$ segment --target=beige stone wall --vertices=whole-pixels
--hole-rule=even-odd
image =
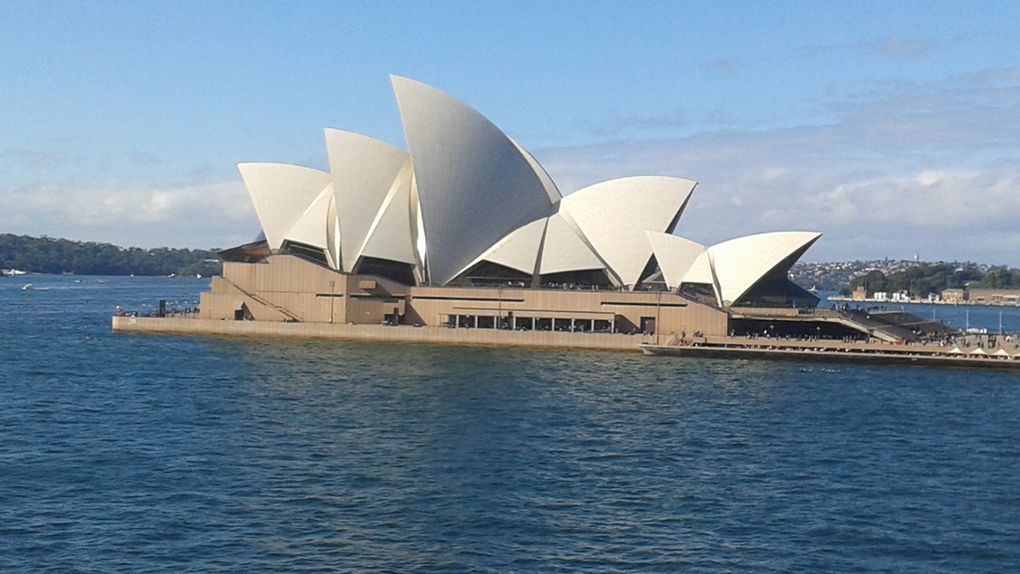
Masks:
[[[251,297],[221,276],[213,276],[210,291],[201,293],[199,307],[199,317],[205,319],[225,319],[234,320],[236,310],[240,309],[245,304],[253,316],[259,320],[270,321],[284,321],[289,318],[277,309]]]
[[[427,327],[338,324],[216,320],[184,318],[112,317],[113,331],[130,332],[169,333],[233,336],[285,337],[375,341],[397,343],[431,343],[465,345],[511,346],[638,351],[640,343],[654,343],[657,339],[653,336],[595,333],[527,332],[486,329],[454,329],[442,327]]]
[[[1014,306],[1020,303],[1020,290],[1010,289],[999,289],[976,288],[968,290],[967,300],[972,303],[996,305],[1007,305]]]
[[[573,319],[584,322],[594,319],[612,322],[621,332],[640,331],[646,318],[657,320],[659,333],[665,335],[702,333],[706,335],[725,335],[729,316],[723,311],[691,301],[672,293],[505,288],[458,288],[408,287],[381,277],[340,274],[293,256],[271,256],[265,264],[225,263],[223,278],[214,278],[210,292],[202,295],[200,317],[232,320],[243,302],[257,321],[292,321],[312,323],[346,323],[380,325],[396,308],[407,325],[445,326],[451,315],[507,316],[511,311],[517,318]]]
[[[619,330],[641,329],[643,317],[658,318],[659,332],[664,334],[700,331],[713,335],[724,335],[727,330],[727,314],[717,309],[690,301],[673,293],[523,289],[503,289],[427,288],[411,288],[410,306],[416,313],[416,318],[426,325],[439,325],[445,323],[450,314],[506,316],[511,310],[517,318],[532,317],[549,318],[614,320]]]

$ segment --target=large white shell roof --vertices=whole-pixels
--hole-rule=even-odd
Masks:
[[[343,271],[352,272],[367,240],[369,232],[377,214],[393,188],[397,178],[408,159],[408,154],[402,150],[374,138],[352,132],[334,129],[325,129],[325,138],[339,222]]]
[[[668,286],[675,289],[691,283],[712,285],[719,305],[729,306],[738,301],[746,294],[763,278],[784,264],[790,265],[822,235],[816,232],[793,231],[764,233],[736,238],[706,248],[699,244],[684,238],[660,233],[648,233],[648,241],[654,251]]]
[[[366,257],[413,265],[418,281],[443,286],[484,260],[530,274],[546,275],[602,269],[619,287],[634,288],[654,255],[670,288],[693,282],[712,284],[721,305],[736,301],[775,267],[800,255],[819,235],[805,232],[768,233],[741,238],[708,247],[671,235],[697,183],[691,180],[665,176],[639,176],[603,181],[562,197],[554,180],[533,155],[470,106],[436,88],[408,78],[390,76],[409,151],[361,134],[335,129],[324,130],[330,171],[277,163],[244,163],[238,165],[270,248],[279,251],[289,240],[320,249],[337,270],[354,273]]]
[[[278,163],[240,163],[238,168],[254,205],[257,216],[261,224],[270,249],[279,249],[290,231],[331,181],[330,173],[301,166]],[[326,231],[324,226],[322,232],[324,237]]]
[[[709,250],[723,305],[727,306],[737,301],[753,287],[762,278],[785,261],[795,260],[820,237],[821,233],[800,231],[764,233],[741,237],[711,246]]]
[[[416,177],[428,259],[428,275],[432,283],[445,284],[451,280],[477,257],[517,228],[549,214],[553,203],[540,176],[518,146],[486,118],[462,102],[431,86],[399,76],[391,76]]]

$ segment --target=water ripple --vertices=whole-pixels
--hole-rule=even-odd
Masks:
[[[1020,379],[1010,374],[851,366],[829,371],[789,364],[651,359],[631,354],[110,334],[108,313],[114,305],[193,298],[201,284],[184,280],[113,278],[27,295],[0,281],[0,319],[7,328],[0,359],[0,572],[292,572],[350,571],[417,572],[791,572],[1013,572],[1020,560]],[[40,277],[32,283],[61,287],[69,278]]]

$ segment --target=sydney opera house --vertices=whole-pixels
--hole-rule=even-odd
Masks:
[[[757,234],[706,246],[683,237],[683,215],[697,183],[677,177],[639,176],[609,180],[577,190],[560,190],[541,164],[521,145],[468,105],[434,87],[397,75],[391,78],[408,149],[401,149],[365,135],[334,129],[324,131],[329,171],[281,163],[243,163],[238,166],[263,230],[258,241],[223,251],[224,272],[201,297],[201,318],[232,321],[323,323],[614,334],[653,333],[722,335],[751,329],[778,312],[794,315],[817,305],[817,298],[788,280],[788,270],[819,237],[819,233],[798,231]]]

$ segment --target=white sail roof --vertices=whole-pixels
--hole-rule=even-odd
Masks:
[[[398,176],[408,162],[408,154],[402,150],[374,138],[352,132],[334,129],[325,129],[325,137],[339,221],[342,268],[351,273],[361,256],[372,226],[395,185]],[[399,230],[383,227],[387,231],[397,233]]]
[[[700,256],[706,252],[706,246],[687,239],[666,233],[646,231],[646,237],[651,246],[667,286],[671,289],[677,289]]]
[[[517,147],[518,151],[522,154],[536,174],[541,182],[551,202],[555,204],[562,198],[557,186],[543,166],[536,160],[532,154],[515,140],[510,137],[510,141]]]
[[[792,265],[800,255],[822,235],[816,232],[800,232],[794,231],[757,234],[734,239],[709,247],[712,267],[718,282],[722,304],[728,306],[737,301],[753,287],[758,281],[782,264]]]
[[[425,240],[429,280],[432,284],[445,285],[480,255],[517,228],[551,214],[553,204],[546,186],[529,159],[506,135],[482,115],[462,102],[431,86],[399,76],[391,76],[415,173]]]
[[[270,249],[276,250],[280,248],[287,234],[331,181],[330,173],[301,166],[277,163],[240,163],[238,168],[255,208],[256,213],[264,232]]]
[[[482,261],[489,261],[530,275],[535,273],[540,248],[546,228],[547,218],[541,218],[519,228],[506,236],[481,255],[469,265],[462,272]]]
[[[411,219],[412,208],[411,203],[411,187],[412,171],[409,158],[392,184],[368,229],[368,234],[363,245],[358,253],[358,257],[372,257],[411,264],[415,264]]]
[[[333,200],[333,189],[331,184],[327,184],[317,198],[312,202],[290,230],[285,234],[285,240],[297,242],[318,248],[327,249],[329,242],[327,236],[327,231],[329,223],[330,205]]]
[[[659,176],[629,177],[598,183],[562,198],[552,178],[530,153],[475,110],[438,89],[410,79],[391,76],[410,153],[370,137],[342,130],[326,129],[325,136],[331,172],[278,163],[245,163],[238,166],[253,202],[270,250],[279,250],[286,240],[324,249],[331,266],[344,272],[357,272],[360,262],[367,257],[414,264],[416,280],[443,286],[480,261],[488,261],[527,273],[544,275],[603,269],[616,285],[634,288],[654,254],[671,289],[690,283],[712,284],[719,305],[732,305],[769,274],[789,267],[820,235],[812,232],[768,233],[739,238],[709,247],[671,235],[696,185],[692,180]]]
[[[544,275],[567,272],[604,269],[607,267],[592,250],[585,240],[569,222],[565,219],[560,212],[549,217],[541,252],[540,273]]]
[[[582,189],[562,198],[561,209],[577,226],[622,285],[632,288],[637,284],[652,254],[652,249],[644,233],[646,230],[663,232],[672,231],[697,182],[680,178],[657,176],[637,176],[606,181]]]
[[[688,283],[707,284],[713,285],[718,292],[718,281],[715,275],[712,259],[710,251],[704,251],[697,257],[683,277],[680,284]]]

